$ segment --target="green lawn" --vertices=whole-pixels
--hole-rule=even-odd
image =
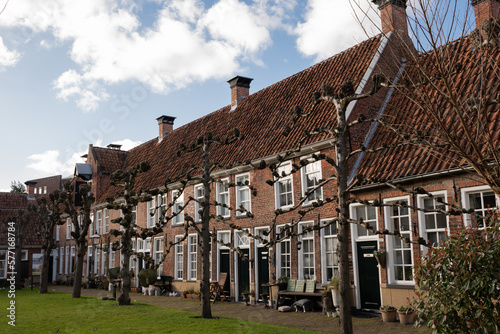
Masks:
[[[37,290],[24,289],[16,292],[15,300],[16,314],[15,328],[9,325],[8,309],[10,301],[7,290],[0,290],[0,304],[1,314],[0,333],[135,333],[232,333],[313,333],[285,327],[280,327],[259,323],[230,318],[210,319],[201,319],[198,314],[167,309],[141,303],[136,303],[132,306],[118,306],[116,301],[104,301],[91,297],[84,297],[77,299],[73,299],[70,294],[59,292],[50,292],[44,295],[39,295]]]

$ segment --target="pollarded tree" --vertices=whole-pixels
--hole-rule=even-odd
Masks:
[[[36,223],[38,228],[38,232],[42,241],[43,258],[39,293],[42,294],[47,293],[48,289],[48,280],[50,256],[52,250],[56,248],[54,237],[54,230],[57,225],[62,225],[64,220],[60,219],[64,209],[67,194],[58,190],[54,190],[48,197],[38,197],[36,205],[30,204],[28,207],[28,211],[34,214]]]

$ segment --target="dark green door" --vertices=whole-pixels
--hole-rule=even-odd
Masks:
[[[227,277],[226,282],[224,287],[224,291],[230,292],[230,251],[228,250],[220,250],[220,259],[219,257],[220,262],[219,266],[220,270],[220,273],[227,273]]]
[[[246,260],[242,258],[242,257],[237,255],[238,257],[238,289],[240,295],[244,292],[249,293],[250,291],[250,285],[249,264],[249,260],[248,262],[249,254],[249,250],[247,249],[242,249],[243,256]]]
[[[358,260],[359,282],[361,304],[361,308],[370,309],[378,309],[380,306],[380,291],[379,276],[377,262],[373,253],[377,248],[377,241],[369,241],[367,242],[361,242],[357,243]]]
[[[258,255],[258,278],[259,290],[260,294],[269,294],[269,287],[262,287],[261,285],[269,282],[269,252],[268,248],[267,248],[262,247],[257,249]]]

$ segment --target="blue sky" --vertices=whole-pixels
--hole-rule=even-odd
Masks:
[[[174,129],[230,103],[230,90],[226,81],[237,74],[254,78],[249,93],[255,92],[365,39],[366,35],[354,17],[350,0],[108,0],[71,1],[67,0],[0,0],[0,29],[0,132],[2,164],[0,178],[0,191],[8,191],[12,180],[24,181],[51,175],[71,175],[75,162],[83,162],[80,156],[86,152],[89,144],[105,146],[111,143],[122,143],[124,150],[158,136],[156,118],[164,114],[176,117]],[[374,34],[378,28],[364,18],[370,34]],[[376,22],[380,21],[374,11],[369,17]],[[366,8],[369,1],[357,0]]]

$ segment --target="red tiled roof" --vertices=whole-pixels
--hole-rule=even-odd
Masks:
[[[126,160],[127,156],[127,152],[125,151],[97,147],[93,147],[92,152],[96,161],[98,161],[99,165],[99,169],[102,174],[109,175],[117,170],[121,169]]]
[[[28,194],[24,193],[0,193],[0,245],[7,245],[7,225],[6,219],[10,217],[17,217],[19,210],[26,210],[28,204],[36,204],[35,200],[28,199]],[[23,239],[23,245],[41,245],[41,239],[37,233],[38,229],[33,219],[32,218],[24,228]]]
[[[290,124],[289,120],[295,106],[300,105],[307,109],[312,101],[312,94],[324,84],[335,87],[348,80],[358,86],[367,70],[379,46],[381,37],[377,36],[253,94],[242,100],[234,111],[230,111],[230,106],[224,107],[199,119],[189,123],[167,134],[160,143],[154,139],[129,151],[129,155],[124,170],[142,161],[148,161],[152,167],[150,171],[139,176],[136,181],[136,187],[155,188],[163,185],[167,177],[171,178],[189,168],[191,164],[200,162],[201,156],[195,153],[178,158],[176,154],[181,143],[188,145],[206,131],[211,131],[214,136],[226,136],[236,127],[246,138],[231,145],[214,147],[211,153],[211,160],[226,164],[261,158],[282,152],[294,147],[305,129],[311,130],[319,126],[332,125],[331,109],[325,103],[316,109],[314,116],[298,122],[287,138],[282,135],[284,125]],[[96,203],[102,203],[108,197],[117,195],[117,189],[110,189],[98,199]],[[314,138],[311,142],[326,139],[326,135],[321,138]]]
[[[429,147],[404,146],[395,148],[388,148],[375,153],[366,153],[358,172],[365,177],[379,177],[387,179],[394,179],[425,174],[457,167],[466,164],[463,160],[449,151],[445,151],[446,156],[431,153]],[[476,73],[480,68],[476,64],[481,56],[471,45],[467,37],[443,46],[443,54],[456,56],[454,61],[463,65],[463,69],[454,79],[454,89],[458,90],[463,99],[462,104],[468,99],[479,94],[479,79],[480,75]],[[436,130],[428,120],[422,110],[403,93],[395,91],[389,105],[384,113],[387,119],[401,127],[408,132],[409,129],[426,131],[430,133]],[[459,138],[463,136],[446,101],[439,97],[438,93],[430,85],[426,88],[431,99],[430,103],[440,110],[443,122],[450,122],[452,130]],[[400,142],[401,138],[388,129],[379,126],[370,144],[371,148],[380,147],[384,144]],[[491,66],[496,68],[496,71],[486,72],[487,88],[492,92],[498,92],[500,88],[500,80],[498,80],[498,65],[500,61],[500,50],[496,49],[496,52],[491,55]],[[488,125],[493,142],[499,143],[500,138],[500,109],[498,105],[487,110],[489,116]],[[421,65],[432,70],[436,63],[434,53],[428,53],[421,56],[422,60]],[[473,114],[467,115],[472,125],[476,121]],[[478,142],[483,139],[478,133]],[[410,68],[409,75],[412,73]]]

